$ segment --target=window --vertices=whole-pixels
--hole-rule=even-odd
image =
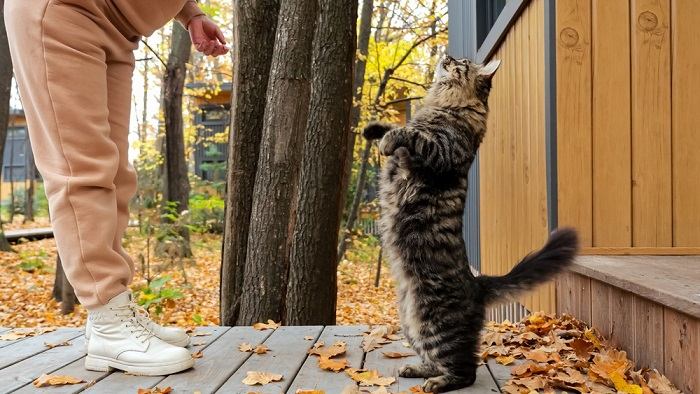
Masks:
[[[500,14],[505,7],[507,0],[491,0],[487,1],[476,1],[476,12],[477,22],[476,27],[477,43],[477,47],[480,47],[483,43],[491,29],[495,24]]]

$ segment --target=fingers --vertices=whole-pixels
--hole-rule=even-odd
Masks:
[[[222,31],[217,27],[215,33],[216,37],[219,41],[220,43],[225,45],[227,43],[224,36]]]
[[[221,44],[214,40],[204,40],[194,45],[196,46],[194,47],[200,52],[208,56],[217,56],[222,55],[227,53],[229,49],[224,45]]]

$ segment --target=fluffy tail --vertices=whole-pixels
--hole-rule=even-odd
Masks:
[[[515,296],[520,292],[529,290],[540,284],[552,279],[555,275],[566,269],[572,262],[578,251],[578,236],[574,229],[564,228],[552,233],[543,248],[528,255],[519,262],[510,272],[503,276],[480,276],[476,279],[485,298],[486,303],[494,302],[501,298]]]
[[[368,140],[374,140],[381,139],[387,132],[396,127],[391,124],[379,122],[371,122],[363,129],[363,136]]]

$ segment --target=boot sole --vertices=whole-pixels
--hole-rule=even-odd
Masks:
[[[188,338],[178,342],[166,342],[174,346],[186,348],[191,343],[191,339],[188,335]],[[86,335],[86,340],[84,344],[84,352],[87,353],[88,351],[89,338]]]
[[[159,376],[173,374],[191,368],[194,364],[194,359],[184,360],[172,363],[162,363],[154,364],[152,363],[139,365],[125,363],[121,361],[111,358],[87,355],[85,359],[85,369],[93,371],[108,372],[114,369],[120,370],[134,375],[153,376]]]

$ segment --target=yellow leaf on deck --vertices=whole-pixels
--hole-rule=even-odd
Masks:
[[[259,355],[261,355],[266,353],[270,350],[269,349],[266,345],[262,344],[259,345],[254,348],[256,349],[253,349],[253,352]]]
[[[411,393],[418,394],[430,394],[423,391],[422,386],[418,385],[408,388]]]
[[[272,330],[279,328],[281,325],[281,323],[277,323],[270,319],[265,323],[255,323],[253,326],[254,329],[259,330],[274,329]]]
[[[54,386],[76,384],[86,382],[82,379],[65,375],[59,375],[43,374],[32,382],[35,387],[41,387]]]
[[[308,353],[313,355],[317,355],[321,357],[331,358],[346,353],[346,343],[342,341],[337,341],[332,345],[328,347],[324,347],[322,342],[317,343],[310,349],[309,349]]]
[[[415,353],[411,352],[382,352],[385,357],[390,358],[399,358],[408,357],[416,355]]]
[[[44,345],[50,349],[55,348],[53,347],[69,346],[72,344],[70,343],[66,340],[58,343],[46,343],[45,341]]]
[[[250,352],[254,350],[254,348],[251,344],[247,343],[241,343],[238,348],[240,352]]]
[[[157,387],[153,389],[145,389],[139,388],[137,392],[137,394],[168,394],[172,392],[172,388],[168,386],[169,387],[161,388]]]
[[[301,389],[297,389],[295,392],[295,394],[326,394],[324,390],[311,390]]]
[[[643,394],[643,390],[641,386],[635,384],[631,384],[627,382],[623,375],[618,371],[613,371],[610,375],[610,379],[614,384],[617,391],[622,393],[633,394]]]
[[[248,371],[246,378],[242,380],[242,383],[249,385],[256,385],[258,384],[263,385],[267,384],[271,382],[281,381],[284,375],[266,372]]]
[[[304,339],[310,341],[314,339],[314,337],[312,336],[304,336]]]
[[[347,359],[332,359],[322,356],[319,359],[319,367],[322,369],[337,372],[341,371],[349,367],[349,363],[348,363]]]
[[[201,358],[203,357],[203,353],[201,350],[193,353],[192,354],[192,358],[196,359]]]
[[[514,362],[516,358],[510,355],[506,355],[508,356],[499,356],[495,358],[496,362],[503,365],[508,365]]]
[[[374,370],[361,370],[350,368],[345,371],[351,378],[357,382],[362,386],[370,386],[374,385],[381,386],[387,386],[392,384],[396,381],[394,377],[381,377],[378,371]]]

